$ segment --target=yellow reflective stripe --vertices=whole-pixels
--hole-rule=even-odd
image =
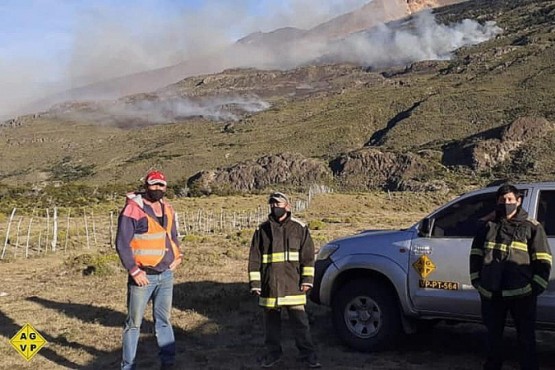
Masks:
[[[545,289],[547,288],[548,284],[548,282],[538,275],[534,275],[533,277],[533,281],[537,283],[539,285]]]
[[[275,298],[273,298],[259,297],[259,305],[265,307],[275,307],[276,305],[277,299]]]
[[[262,263],[266,263],[283,262],[285,261],[285,253],[283,252],[279,252],[277,253],[267,254],[263,254],[262,257]]]
[[[531,292],[532,290],[532,288],[530,284],[527,284],[525,287],[517,289],[509,290],[503,290],[502,292],[502,296],[504,297],[508,297],[524,295]]]
[[[476,279],[480,277],[480,272],[473,272],[475,273],[471,273],[470,276],[471,281]]]
[[[268,307],[272,308],[277,306],[294,305],[306,305],[306,294],[297,295],[274,298],[259,297],[259,305],[263,307]]]
[[[261,273],[257,271],[252,271],[254,272],[249,272],[249,280],[252,281],[260,281],[261,279]]]
[[[302,268],[302,276],[306,276],[313,277],[314,275],[314,267],[310,267],[306,266]]]
[[[133,250],[133,254],[137,256],[162,256],[165,254],[165,250],[155,249],[156,250],[140,249],[138,250]]]
[[[534,253],[532,256],[532,260],[541,260],[547,262],[551,265],[552,263],[552,257],[549,253],[539,252],[538,253]]]
[[[160,232],[156,233],[150,233],[138,234],[134,234],[133,238],[139,240],[148,240],[165,239],[166,235],[166,232]]]
[[[278,305],[302,305],[306,304],[306,296],[307,295],[304,294],[300,295],[288,296],[282,297],[278,297],[277,300]]]
[[[470,254],[473,255],[484,256],[484,251],[482,249],[474,248],[472,248]]]
[[[299,261],[299,252],[295,252],[289,251],[288,253],[287,260],[290,261]]]
[[[262,263],[272,263],[290,261],[299,261],[299,252],[295,251],[296,252],[278,252],[270,254],[263,254],[262,257]]]
[[[491,298],[492,297],[492,293],[489,291],[485,289],[480,286],[478,286],[478,290],[481,295],[487,298]]]
[[[526,243],[515,241],[513,241],[510,245],[511,248],[519,250],[526,252],[528,252],[528,246]]]
[[[508,246],[506,244],[500,243],[487,242],[485,245],[485,248],[488,249],[497,249],[503,251],[507,251]]]

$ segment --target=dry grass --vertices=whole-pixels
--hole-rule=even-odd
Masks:
[[[114,250],[104,249],[84,255],[53,255],[27,260],[21,259],[0,263],[1,291],[8,294],[0,298],[0,369],[114,369],[119,367],[122,325],[125,315],[126,275],[112,258]],[[263,333],[261,311],[247,291],[246,264],[251,230],[232,232],[226,235],[188,236],[185,241],[186,257],[184,264],[176,274],[173,320],[177,342],[179,369],[258,369],[256,357],[261,354]],[[369,354],[355,352],[343,346],[334,335],[328,308],[309,304],[308,308],[314,335],[325,369],[478,369],[481,359],[483,332],[481,326],[466,324],[454,327],[443,325],[436,327],[431,334],[420,334],[400,343],[397,351]],[[409,226],[449,196],[417,194],[375,194],[330,194],[317,196],[309,210],[299,215],[308,222],[318,220],[321,228],[312,232],[318,245],[335,238],[368,228],[397,227]],[[25,323],[31,323],[49,342],[30,362],[25,361],[9,344],[9,340]],[[158,369],[158,364],[150,310],[146,315],[139,350],[139,368],[144,369]],[[300,368],[290,330],[284,332],[284,348],[287,355],[281,368]],[[553,334],[540,332],[540,355],[543,362],[553,363]],[[197,207],[231,205],[242,198],[200,198],[194,201]],[[101,274],[82,275],[86,265],[99,264],[111,267]],[[513,334],[509,340],[514,347],[515,342]],[[264,198],[254,198],[253,205]]]

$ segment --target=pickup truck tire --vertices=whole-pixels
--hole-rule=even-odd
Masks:
[[[378,281],[367,279],[358,279],[347,283],[338,290],[332,304],[333,323],[339,338],[349,346],[360,351],[373,351],[387,348],[398,336],[401,332],[401,319],[396,294],[386,285]]]

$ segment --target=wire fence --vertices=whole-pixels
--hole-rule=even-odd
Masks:
[[[0,233],[3,237],[0,253],[0,260],[22,257],[36,257],[48,253],[95,249],[99,247],[114,247],[117,227],[118,210],[113,210],[106,213],[95,213],[91,210],[62,208],[55,207],[43,210],[36,210],[30,215],[18,214],[18,209],[14,207],[4,225],[0,225]],[[205,235],[214,234],[224,234],[245,229],[251,229],[256,227],[267,218],[269,211],[268,206],[260,206],[253,210],[237,211],[205,209],[199,208],[192,211],[188,210],[179,210],[176,206],[176,223],[179,236],[191,234]],[[318,185],[310,187],[307,195],[295,201],[292,207],[294,212],[300,212],[308,209],[314,196],[318,194],[333,192],[329,187]]]

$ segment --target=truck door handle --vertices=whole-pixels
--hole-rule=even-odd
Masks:
[[[432,252],[432,250],[430,246],[420,245],[416,245],[418,246],[414,246],[413,250],[413,254],[416,255],[430,255]]]

